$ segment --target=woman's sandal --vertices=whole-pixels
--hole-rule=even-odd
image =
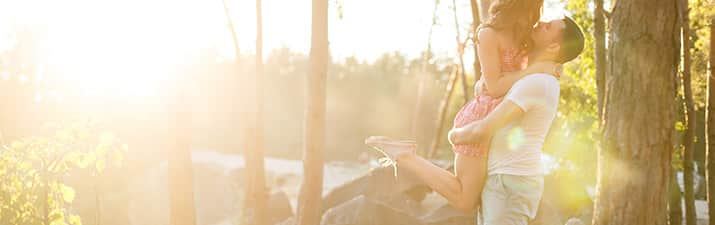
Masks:
[[[416,154],[417,144],[415,141],[409,140],[394,140],[390,138],[383,136],[372,136],[365,139],[365,144],[369,146],[382,153],[386,157],[381,159],[380,160],[381,164],[386,165],[393,166],[394,170],[395,176],[397,176],[397,169],[396,164],[399,157],[408,154]]]

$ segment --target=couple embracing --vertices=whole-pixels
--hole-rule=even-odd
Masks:
[[[464,106],[456,116],[453,127],[448,136],[455,155],[453,172],[447,171],[416,155],[416,143],[410,140],[395,140],[385,137],[377,136],[366,138],[366,144],[379,150],[392,160],[400,170],[410,170],[434,190],[447,199],[454,208],[471,213],[480,205],[484,225],[526,225],[535,217],[543,191],[543,168],[541,160],[542,147],[557,110],[560,91],[559,84],[561,65],[577,57],[584,48],[584,36],[579,26],[569,17],[540,23],[543,0],[497,0],[490,8],[490,17],[477,31],[479,57],[482,75],[475,87],[475,98]]]

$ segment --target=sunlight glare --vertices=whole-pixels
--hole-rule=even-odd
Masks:
[[[13,9],[11,14],[7,15],[13,22],[10,29],[30,29],[37,32],[38,55],[36,59],[39,64],[44,64],[49,71],[45,71],[42,66],[38,66],[36,75],[29,75],[39,82],[50,72],[63,84],[75,88],[86,95],[95,97],[116,96],[151,97],[162,91],[170,80],[189,66],[201,50],[209,47],[225,22],[222,18],[220,4],[208,4],[202,1],[171,1],[165,0],[151,1],[129,0],[124,1],[104,0],[97,1],[79,0],[58,1],[42,0],[29,0],[0,5]],[[25,83],[28,79],[27,74],[19,78]],[[1,79],[9,79],[6,74],[0,74]],[[37,5],[48,6],[38,9]],[[11,40],[3,40],[4,45]]]

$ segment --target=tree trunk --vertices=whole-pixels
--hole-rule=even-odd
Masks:
[[[452,0],[453,12],[455,29],[456,35],[455,40],[457,44],[457,50],[459,62],[459,66],[460,70],[456,71],[462,81],[462,87],[464,96],[464,100],[465,104],[469,101],[469,96],[467,83],[464,66],[464,62],[463,55],[466,43],[461,41],[459,22],[458,18],[456,1]]]
[[[681,28],[682,51],[683,57],[682,86],[684,95],[686,123],[687,127],[683,138],[684,152],[684,159],[683,163],[684,173],[684,190],[686,225],[696,225],[697,222],[694,199],[694,175],[693,160],[694,142],[696,123],[695,112],[693,102],[691,79],[691,62],[690,51],[691,47],[689,23],[689,12],[687,0],[678,0],[678,9]]]
[[[453,11],[456,33],[457,52],[459,59],[459,65],[454,65],[453,69],[448,82],[445,92],[439,106],[437,119],[436,121],[435,134],[432,138],[432,142],[427,154],[427,158],[433,158],[440,143],[442,129],[444,125],[446,114],[451,97],[453,93],[453,87],[456,83],[458,75],[462,81],[462,87],[464,95],[464,99],[465,105],[469,100],[470,93],[468,92],[467,81],[465,73],[463,56],[467,40],[461,41],[460,36],[458,20],[455,0],[452,1],[453,7]]]
[[[432,14],[432,23],[428,33],[427,48],[423,55],[422,63],[421,67],[421,71],[418,75],[418,84],[417,97],[411,125],[410,130],[410,134],[413,139],[418,139],[419,124],[422,108],[424,96],[425,83],[427,82],[429,60],[432,58],[432,51],[431,47],[433,31],[436,25],[437,21],[437,12],[439,4],[439,0],[436,0],[434,8]]]
[[[248,107],[249,111],[244,118],[242,135],[244,136],[242,143],[244,147],[247,179],[244,202],[243,224],[268,225],[267,204],[267,200],[268,196],[265,179],[264,154],[263,119],[262,115],[263,89],[263,80],[264,76],[263,71],[262,53],[263,47],[262,43],[263,39],[262,34],[262,0],[256,0],[257,24],[256,51],[256,74],[253,81],[254,83],[253,88],[246,87],[245,89],[252,91],[254,98],[246,101],[250,103]]]
[[[328,0],[312,0],[312,31],[310,57],[310,73],[307,77],[307,107],[305,121],[305,137],[303,161],[304,173],[303,182],[300,189],[300,193],[298,201],[296,225],[315,225],[320,224],[321,218],[321,203],[323,179],[323,166],[324,162],[323,158],[325,142],[326,81],[327,67],[329,62],[328,53]]]
[[[604,107],[603,146],[599,151],[599,168],[593,225],[647,224],[652,225],[661,225],[666,224],[668,188],[673,140],[675,109],[677,61],[678,53],[677,38],[678,30],[676,6],[676,0],[635,0],[631,1],[617,1],[611,21],[608,57],[612,63],[607,67]]]
[[[256,71],[255,80],[247,79],[239,79],[255,85],[242,85],[240,96],[255,96],[252,99],[237,100],[246,103],[244,109],[240,111],[241,125],[240,123],[241,135],[241,150],[244,152],[246,185],[245,186],[241,222],[245,224],[268,225],[267,205],[268,191],[265,184],[264,145],[262,108],[263,96],[263,83],[262,40],[262,0],[256,0],[257,23],[256,52],[255,60],[256,64]],[[237,74],[240,74],[240,50],[236,33],[227,3],[223,0],[224,11],[226,16],[228,27],[231,33],[234,46],[235,62]]]
[[[441,139],[442,128],[443,128],[447,110],[457,79],[458,68],[457,65],[453,65],[453,67],[445,92],[440,104],[438,113],[436,131],[432,141],[431,146],[427,155],[429,159],[433,158],[436,152]]]
[[[174,89],[169,106],[170,117],[169,126],[171,146],[167,152],[168,158],[168,182],[170,214],[170,225],[196,225],[193,186],[193,173],[191,157],[189,128],[190,120],[190,108],[186,105],[185,88],[186,82],[180,76]]]
[[[715,43],[715,31],[715,17],[711,20],[710,53],[709,55],[710,59],[710,75],[707,82],[708,88],[707,100],[706,127],[707,137],[706,139],[707,143],[706,168],[708,212],[710,225],[715,225],[715,199],[714,201],[715,195],[715,178],[715,96],[715,88],[711,85],[715,85]]]
[[[477,0],[470,0],[471,9],[472,15],[472,41],[474,53],[474,68],[475,80],[479,80],[481,76],[481,67],[478,55],[478,38],[477,29],[481,24],[481,20],[480,16],[479,7]]]
[[[682,201],[681,190],[677,181],[677,174],[675,169],[671,169],[671,173],[669,181],[669,202],[668,209],[669,213],[668,215],[669,225],[682,225],[683,216],[682,213]]]
[[[479,0],[479,5],[480,5],[479,9],[479,13],[481,21],[487,21],[490,16],[491,16],[489,12],[489,7],[491,6],[492,0]]]
[[[93,175],[94,181],[94,185],[93,185],[95,197],[95,225],[101,225],[101,210],[100,189],[100,184],[101,182],[99,176],[101,175],[97,172],[94,177]]]
[[[232,40],[234,44],[234,50],[236,59],[238,63],[238,61],[240,53],[240,48],[239,48],[237,35],[234,28],[233,23],[233,22],[230,16],[230,12],[226,2],[226,0],[223,0],[222,3],[223,3],[224,11],[227,21],[227,25],[232,35]]]
[[[595,5],[594,12],[594,40],[595,46],[594,50],[595,54],[595,69],[597,88],[597,104],[598,110],[599,126],[602,122],[601,117],[602,117],[603,103],[603,96],[605,92],[605,85],[604,85],[607,61],[606,57],[605,36],[605,22],[603,4],[603,0],[594,0]]]

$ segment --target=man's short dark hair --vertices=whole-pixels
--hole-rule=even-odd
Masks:
[[[563,20],[566,25],[562,31],[562,40],[560,53],[557,59],[558,63],[565,63],[572,60],[578,56],[583,50],[584,46],[584,35],[581,29],[572,18],[566,16]]]

